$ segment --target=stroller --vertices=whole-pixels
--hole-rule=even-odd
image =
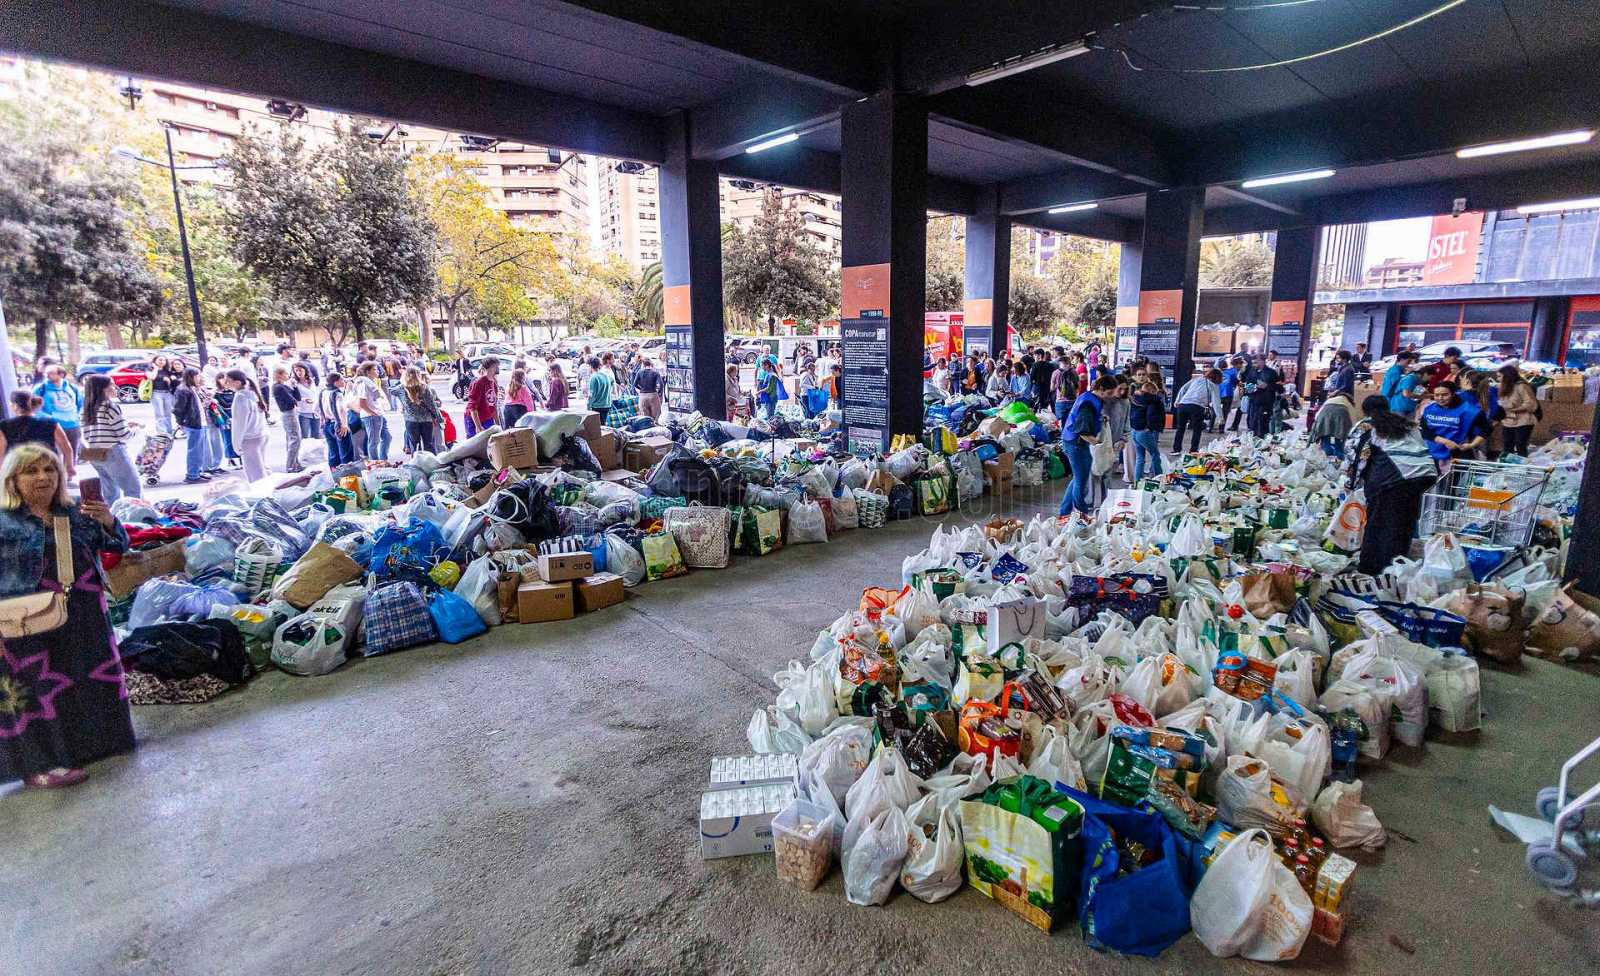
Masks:
[[[173,437],[169,434],[157,432],[148,436],[136,460],[136,465],[146,485],[152,487],[158,485],[160,471],[167,459],[173,443]]]

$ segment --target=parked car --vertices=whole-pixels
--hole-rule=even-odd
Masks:
[[[119,402],[130,403],[148,400],[148,396],[141,396],[141,386],[149,377],[153,359],[147,358],[141,361],[121,363],[105,374],[112,380]]]
[[[1417,349],[1419,355],[1418,366],[1426,367],[1443,360],[1445,349],[1453,347],[1460,350],[1462,360],[1475,368],[1493,369],[1507,359],[1516,358],[1514,346],[1508,354],[1507,349],[1509,344],[1491,340],[1447,340],[1428,344]],[[1371,368],[1374,376],[1381,378],[1395,361],[1395,356],[1389,356],[1374,362]]]
[[[76,376],[79,382],[90,375],[109,373],[118,366],[129,363],[148,362],[153,354],[147,350],[105,350],[85,354],[79,364]]]

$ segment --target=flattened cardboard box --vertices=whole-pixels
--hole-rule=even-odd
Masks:
[[[176,540],[155,548],[146,550],[131,550],[124,554],[118,566],[105,572],[108,593],[114,599],[120,599],[131,594],[144,582],[155,577],[185,571],[184,540]]]
[[[522,584],[517,591],[518,621],[523,624],[571,619],[575,614],[573,585],[569,582],[557,583],[532,582]]]

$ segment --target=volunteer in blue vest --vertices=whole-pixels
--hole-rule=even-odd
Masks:
[[[1487,420],[1476,405],[1460,396],[1455,381],[1446,380],[1435,385],[1431,391],[1431,400],[1422,410],[1420,421],[1423,437],[1433,458],[1443,467],[1456,458],[1473,458],[1486,441]]]
[[[32,391],[44,401],[41,408],[36,411],[35,416],[55,421],[61,428],[72,447],[75,457],[79,448],[81,437],[80,420],[83,403],[83,394],[79,387],[69,381],[67,371],[60,363],[50,363],[45,370],[45,380],[35,385]]]
[[[1110,376],[1103,376],[1093,384],[1093,389],[1078,396],[1063,426],[1062,445],[1072,476],[1058,512],[1059,516],[1067,516],[1076,511],[1085,515],[1093,514],[1087,500],[1094,473],[1090,446],[1099,440],[1103,423],[1104,398],[1117,386],[1119,380]]]
[[[1397,355],[1394,363],[1386,370],[1380,385],[1379,394],[1387,400],[1390,412],[1409,418],[1414,414],[1417,401],[1423,397],[1422,379],[1415,371],[1415,365],[1419,357],[1415,351],[1402,351]]]

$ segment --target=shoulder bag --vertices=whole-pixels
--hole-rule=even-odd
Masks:
[[[74,581],[69,519],[58,516],[53,518],[56,556],[56,577],[63,591],[43,590],[30,594],[0,599],[0,638],[15,639],[49,632],[60,628],[67,621],[67,594]]]

